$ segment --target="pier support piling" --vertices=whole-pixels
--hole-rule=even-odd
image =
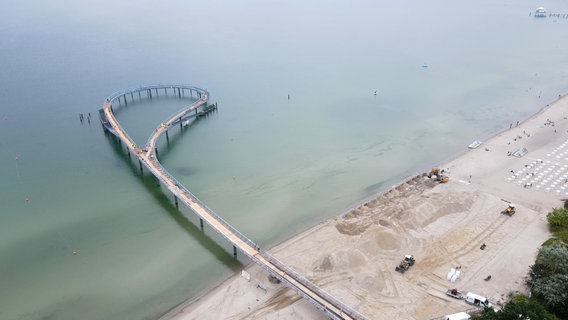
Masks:
[[[236,259],[237,256],[237,250],[236,246],[233,246],[233,254]]]
[[[141,160],[139,159],[138,163],[139,161],[140,174],[143,175],[143,166]]]
[[[168,144],[169,142],[169,135],[167,129],[166,132],[165,131],[166,134],[166,138]]]
[[[159,155],[158,154],[158,149],[156,146],[154,150],[155,156],[157,159]]]
[[[183,129],[182,117],[179,117],[180,129],[184,130]]]
[[[200,218],[200,226],[202,232],[204,229],[204,224],[203,219]]]
[[[179,208],[178,200],[177,196],[174,195],[174,201],[176,208]]]

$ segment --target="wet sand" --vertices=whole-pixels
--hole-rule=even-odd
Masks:
[[[457,288],[465,294],[469,291],[486,296],[497,306],[506,300],[511,292],[527,292],[523,282],[541,244],[550,237],[545,215],[553,208],[563,206],[561,199],[568,198],[568,142],[568,98],[564,97],[520,124],[512,123],[512,128],[496,135],[476,149],[467,150],[463,155],[441,166],[451,179],[448,183],[441,184],[420,174],[347,213],[328,220],[271,249],[271,253],[322,288],[371,319],[429,319],[472,308],[462,300],[453,299],[444,293],[449,288]],[[270,283],[266,272],[254,264],[244,268],[252,276],[249,282],[238,273],[198,299],[184,303],[162,318],[170,319],[327,319],[324,315],[283,285]],[[413,254],[417,261],[404,275],[394,270],[405,254]],[[461,275],[455,282],[447,281],[448,271],[460,266]],[[501,213],[509,202],[516,204],[517,212],[512,217]],[[523,147],[529,151],[522,158],[508,155]],[[259,282],[268,288],[266,292],[257,287]],[[488,282],[483,279],[489,275],[493,276]],[[479,249],[484,242],[487,248]]]

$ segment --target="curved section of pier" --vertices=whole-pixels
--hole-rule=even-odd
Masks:
[[[271,255],[263,251],[251,240],[237,230],[209,208],[179,182],[162,166],[157,157],[156,141],[173,126],[187,118],[205,114],[214,109],[215,105],[207,105],[209,94],[206,90],[190,86],[176,85],[155,85],[135,88],[115,93],[107,98],[102,109],[98,111],[104,128],[118,138],[125,144],[129,153],[135,154],[139,161],[140,169],[144,166],[163,184],[172,192],[177,202],[179,200],[192,210],[198,217],[233,245],[235,255],[237,249],[244,253],[248,257],[316,307],[323,311],[333,319],[366,319],[363,315],[352,309],[324,291]],[[113,110],[113,103],[127,104],[129,95],[133,101],[135,95],[151,98],[162,91],[167,95],[169,89],[172,94],[182,97],[189,93],[191,96],[195,95],[199,100],[177,112],[161,123],[152,133],[145,145],[138,145],[129,136],[116,119]]]

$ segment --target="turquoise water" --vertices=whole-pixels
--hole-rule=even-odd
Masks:
[[[480,1],[468,4],[449,1],[391,3],[372,1],[347,2],[335,1],[300,2],[222,1],[115,2],[29,1],[8,1],[0,14],[0,178],[0,319],[154,319],[180,302],[199,294],[238,270],[242,263],[233,259],[229,246],[186,220],[171,204],[150,176],[139,177],[137,168],[103,131],[96,115],[105,98],[115,91],[146,84],[178,82],[209,89],[220,110],[183,131],[172,129],[169,144],[160,141],[160,154],[166,169],[210,207],[261,246],[270,246],[422,170],[462,152],[471,141],[484,138],[528,116],[568,90],[567,19],[535,19],[528,14],[540,5],[558,13],[568,13],[568,4],[562,1]],[[170,114],[191,100],[168,97],[131,103],[117,114],[133,138],[143,144],[152,130]],[[91,112],[91,124],[79,122],[79,115]]]

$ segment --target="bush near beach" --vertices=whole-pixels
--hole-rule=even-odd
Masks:
[[[565,244],[555,241],[548,245],[541,247],[537,256],[535,263],[531,268],[530,277],[527,283],[532,289],[531,291],[536,299],[545,305],[549,311],[554,312],[560,319],[567,319],[568,315],[568,248]]]
[[[502,309],[497,312],[490,308],[486,308],[481,315],[473,317],[472,319],[495,320],[525,319],[555,320],[559,319],[554,315],[547,311],[545,306],[542,305],[538,300],[521,295],[515,295],[510,302],[505,305]]]
[[[552,231],[555,237],[551,241],[557,240],[565,245],[568,244],[568,201],[566,201],[564,207],[565,208],[554,208],[553,211],[548,214],[547,217],[551,231]]]

